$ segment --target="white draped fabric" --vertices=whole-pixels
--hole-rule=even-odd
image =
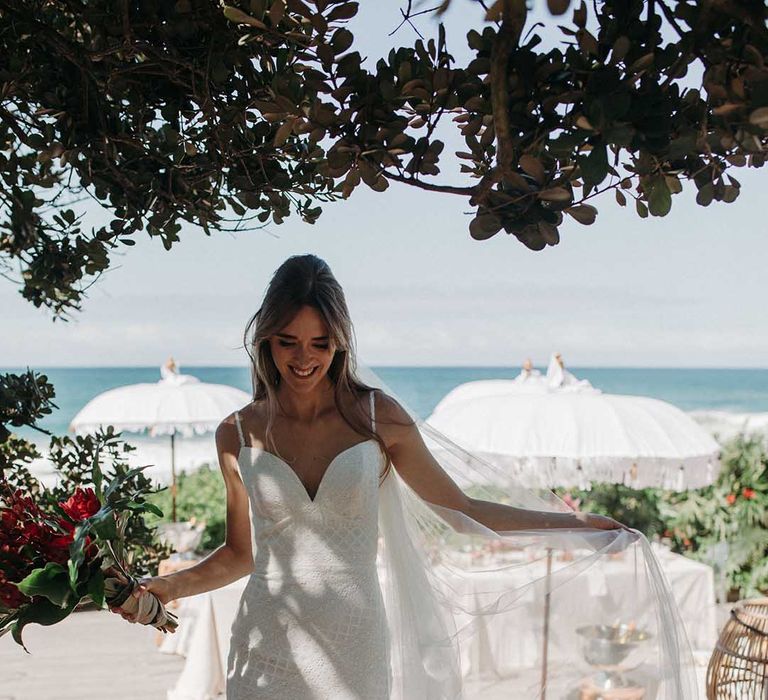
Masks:
[[[488,625],[516,619],[521,638],[540,630],[540,644],[528,644],[525,660],[519,658],[514,645],[501,649],[484,671],[484,690],[522,698],[597,697],[605,688],[621,688],[647,700],[685,700],[697,697],[694,659],[677,606],[648,540],[638,531],[567,529],[522,530],[517,528],[495,531],[462,512],[427,502],[412,490],[398,474],[396,465],[379,489],[379,530],[382,537],[383,588],[389,625],[393,679],[392,700],[467,698],[479,697],[478,690],[464,683],[460,662],[467,649],[477,645]],[[518,472],[505,470],[453,442],[445,433],[404,406],[417,425],[436,462],[474,499],[495,502],[527,511],[571,512],[552,491],[526,486]],[[597,595],[594,588],[606,579],[613,558],[621,554],[632,562],[632,573],[618,589],[605,587]],[[516,555],[514,562],[477,568],[465,554],[479,549],[511,552]],[[358,370],[363,381],[401,399],[368,367]],[[489,567],[509,574],[492,581],[485,580]],[[544,604],[531,615],[521,616],[533,600]],[[594,396],[591,391],[573,395]]]
[[[182,655],[187,659],[173,687],[168,689],[167,700],[211,700],[222,695],[225,688],[225,673],[231,624],[247,578],[243,577],[228,586],[181,600],[174,612],[179,616],[180,626],[175,634],[162,636],[159,652]],[[482,678],[504,658],[509,666],[501,670],[509,673],[532,662],[535,651],[541,644],[542,628],[536,628],[543,602],[531,596],[516,614],[479,620],[480,630],[471,644],[463,645],[461,652],[461,670],[467,685],[483,685]],[[653,545],[660,563],[669,582],[694,649],[702,651],[705,658],[710,654],[717,637],[713,575],[711,567]],[[611,560],[603,577],[585,578],[587,591],[572,590],[559,604],[576,609],[584,595],[606,595],[607,590],[622,591],[633,574],[631,563],[625,556]],[[470,595],[480,595],[485,587],[498,587],[506,576],[515,577],[514,568],[508,566],[518,556],[513,553],[478,552],[465,555],[473,558],[476,566],[488,570],[471,583]],[[701,683],[705,664],[696,668]],[[543,576],[545,562],[539,561]]]

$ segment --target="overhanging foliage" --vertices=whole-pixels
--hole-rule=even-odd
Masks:
[[[534,250],[558,243],[564,215],[590,225],[598,213],[589,200],[610,188],[621,206],[631,205],[641,217],[666,215],[685,181],[693,181],[699,204],[737,199],[739,188],[733,168],[763,166],[768,128],[768,42],[764,2],[723,0],[627,0],[575,5],[560,46],[543,51],[538,26],[527,27],[524,0],[497,0],[465,37],[473,57],[464,65],[455,64],[442,23],[433,25],[437,38],[394,48],[374,65],[363,60],[364,42],[346,26],[359,10],[358,3],[344,0],[231,0],[231,6],[208,0],[152,1],[0,0],[0,251],[8,276],[17,262],[24,297],[61,315],[78,308],[88,278],[109,268],[109,252],[143,229],[171,248],[185,220],[211,230],[237,228],[252,220],[281,222],[293,211],[312,224],[321,213],[321,203],[350,196],[360,183],[380,192],[393,180],[421,188],[466,197],[477,212],[469,227],[472,236],[482,240],[504,230]],[[453,125],[466,143],[453,183],[442,174],[440,129]],[[93,197],[111,213],[111,220],[88,232],[81,224],[79,206]],[[569,1],[549,0],[551,12],[566,13]],[[408,3],[402,14],[409,23],[418,12]],[[689,71],[703,75],[693,86]]]

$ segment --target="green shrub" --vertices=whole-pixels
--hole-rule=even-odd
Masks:
[[[579,510],[613,517],[623,523],[644,533],[649,539],[662,534],[666,528],[660,512],[661,503],[664,497],[664,491],[650,488],[638,490],[620,484],[605,484],[594,482],[590,490],[579,490],[557,489],[556,491],[561,497],[567,496],[580,502]]]
[[[177,478],[177,520],[182,521],[194,518],[199,521],[206,521],[206,527],[199,546],[195,551],[199,554],[203,554],[216,548],[224,543],[226,531],[226,488],[218,466],[214,468],[206,462],[196,472],[179,474]],[[171,499],[170,486],[152,495],[150,501],[160,507],[164,514],[162,518],[155,516],[146,516],[147,524],[153,528],[161,522],[171,522]]]
[[[715,483],[705,488],[679,492],[652,489],[634,490],[621,485],[595,483],[590,490],[557,489],[559,496],[573,500],[580,510],[608,515],[643,532],[647,537],[667,539],[674,551],[712,565],[719,580],[719,588],[731,591],[732,597],[748,597],[764,595],[768,590],[768,452],[764,439],[758,435],[739,435],[723,445],[721,470]]]
[[[768,453],[764,439],[758,435],[740,435],[723,444],[722,467],[715,484],[704,489],[671,494],[664,504],[663,514],[676,549],[708,563],[721,562],[718,568],[730,588],[737,590],[741,598],[763,595],[768,589],[768,495]]]

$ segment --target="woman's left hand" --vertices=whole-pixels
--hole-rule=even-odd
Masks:
[[[584,528],[611,530],[620,529],[631,530],[631,528],[608,516],[585,512],[574,512],[573,516],[582,523]]]

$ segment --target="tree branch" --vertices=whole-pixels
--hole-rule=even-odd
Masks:
[[[493,120],[497,144],[497,161],[502,174],[510,170],[514,159],[514,152],[511,140],[511,132],[509,124],[508,67],[510,54],[517,45],[525,23],[527,12],[525,0],[503,0],[503,18],[492,47],[491,54],[490,83]]]
[[[437,192],[455,194],[462,196],[472,196],[477,188],[475,186],[465,187],[461,187],[446,185],[440,185],[421,181],[411,177],[406,177],[383,169],[380,173],[389,179],[420,188],[426,190]]]

